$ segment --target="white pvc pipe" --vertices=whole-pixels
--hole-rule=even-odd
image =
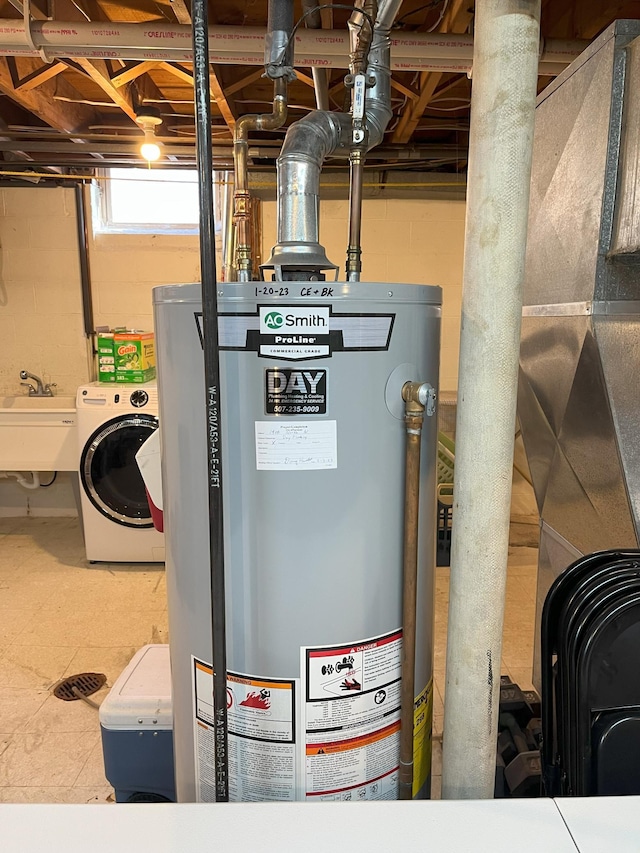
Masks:
[[[28,481],[24,475],[19,472],[7,471],[9,472],[0,472],[0,478],[15,478],[19,485],[26,489],[33,490],[39,488],[41,484],[38,472],[32,471],[32,481]]]
[[[442,797],[450,799],[480,799],[493,797],[494,785],[504,603],[506,583],[520,329],[538,62],[540,0],[484,0],[476,5],[475,35],[459,375],[443,755]]]
[[[44,53],[48,58],[112,58],[167,61],[192,61],[191,30],[188,26],[151,23],[125,23],[33,21],[30,28],[33,45],[27,35],[23,20],[0,20],[0,54],[32,56]],[[465,72],[471,68],[473,57],[473,37],[468,35],[428,33],[393,34],[391,41],[391,70]],[[263,65],[266,27],[209,27],[210,61],[221,64]],[[347,68],[349,59],[349,39],[347,31],[301,29],[295,35],[296,66],[305,67]],[[547,40],[540,52],[540,74],[557,74],[582,52],[588,43],[583,41]]]

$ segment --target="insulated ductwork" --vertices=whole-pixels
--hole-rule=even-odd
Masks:
[[[262,266],[263,270],[272,269],[276,278],[319,278],[323,270],[337,270],[337,266],[328,260],[324,249],[319,242],[319,189],[320,173],[324,160],[330,156],[347,157],[354,147],[364,153],[380,143],[392,114],[390,103],[390,28],[403,0],[382,0],[379,5],[368,57],[366,76],[368,85],[365,95],[365,110],[362,124],[364,138],[355,139],[353,119],[351,115],[322,111],[314,112],[292,125],[288,130],[278,162],[278,240],[268,261]]]

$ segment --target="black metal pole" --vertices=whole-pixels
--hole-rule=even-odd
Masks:
[[[208,36],[208,15],[207,0],[192,0],[193,61],[196,121],[196,144],[199,181],[200,225],[200,247],[203,317],[204,359],[207,429],[210,548],[213,688],[216,795],[216,802],[229,802],[228,734],[227,721],[225,581],[224,560],[222,438],[216,266],[215,257],[215,225],[213,209],[213,180]]]
[[[84,186],[80,183],[76,183],[75,188],[76,215],[77,225],[78,247],[80,268],[84,329],[86,338],[90,338],[95,333],[88,251],[88,234]]]

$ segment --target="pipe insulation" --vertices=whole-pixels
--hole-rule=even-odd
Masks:
[[[190,27],[153,23],[76,22],[32,21],[30,30],[35,50],[29,41],[23,21],[12,19],[0,19],[0,54],[7,56],[37,56],[43,48],[49,58],[103,58],[193,62]],[[436,71],[465,73],[471,68],[473,60],[473,37],[468,35],[428,33],[393,33],[391,37],[391,70],[406,71]],[[262,66],[264,62],[264,50],[267,31],[264,27],[209,26],[209,59],[214,63]],[[300,28],[292,41],[295,49],[297,67],[321,66],[327,68],[348,68],[350,45],[346,31]],[[540,50],[540,74],[557,75],[584,50],[589,42],[572,40],[547,39]]]
[[[294,45],[291,36],[294,23],[293,6],[293,0],[269,0],[268,9],[268,25],[265,40],[265,46],[264,59],[266,76],[272,79],[283,77],[290,81],[296,78],[293,69],[293,53]]]
[[[476,6],[476,15],[459,374],[444,728],[442,796],[448,799],[480,799],[493,797],[494,783],[504,602],[506,584],[520,330],[540,33],[540,0],[484,0]]]

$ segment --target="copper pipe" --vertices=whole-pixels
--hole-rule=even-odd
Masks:
[[[403,634],[401,668],[401,715],[399,781],[399,800],[411,800],[413,796],[414,709],[415,695],[416,621],[419,505],[420,479],[421,435],[425,409],[431,390],[427,385],[417,382],[408,382],[403,386],[402,393],[405,404],[405,420],[406,434],[405,464],[404,544],[403,563]]]
[[[350,153],[349,222],[349,239],[345,271],[347,281],[359,281],[362,267],[361,260],[361,223],[364,155],[361,149],[355,148]]]
[[[287,82],[285,77],[274,79],[274,92],[273,109],[270,114],[249,114],[241,116],[235,124],[234,145],[235,188],[234,201],[234,220],[236,231],[236,265],[238,281],[250,281],[252,267],[252,245],[251,202],[248,186],[248,140],[249,132],[255,130],[275,130],[283,125],[287,117]]]

